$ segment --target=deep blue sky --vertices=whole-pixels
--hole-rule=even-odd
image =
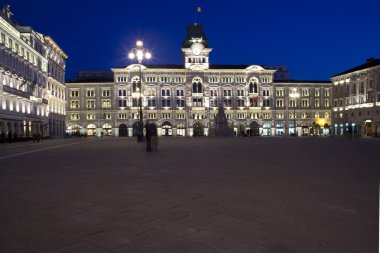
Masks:
[[[198,0],[203,9],[200,20],[204,27],[213,51],[210,56],[210,63],[215,64],[287,65],[293,79],[327,80],[333,75],[363,63],[368,57],[380,58],[380,0],[355,1],[351,0],[318,0],[314,1],[298,0],[283,1],[225,0]],[[131,63],[126,57],[128,50],[134,46],[135,40],[141,38],[154,55],[151,64],[183,63],[180,48],[186,32],[186,25],[194,22],[195,0],[172,0],[168,1],[146,0],[142,1],[118,0],[99,1],[89,0],[67,0],[63,1],[47,0],[2,0],[1,5],[9,3],[15,19],[23,25],[30,25],[37,31],[51,36],[69,56],[67,63],[67,78],[74,76],[77,70],[98,70],[127,65]]]

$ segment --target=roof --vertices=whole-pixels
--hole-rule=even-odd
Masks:
[[[112,78],[80,78],[75,78],[73,79],[65,82],[68,83],[103,83],[114,82],[114,79]]]
[[[195,23],[196,24],[192,24],[188,25],[186,35],[182,45],[182,48],[190,48],[193,42],[192,41],[193,38],[202,38],[202,44],[207,48],[209,47],[208,43],[208,39],[206,35],[203,30],[203,25]]]
[[[274,80],[274,83],[331,83],[331,81],[315,80]]]
[[[149,69],[181,69],[185,70],[185,66],[182,64],[162,64],[146,65],[142,64]],[[233,70],[235,69],[239,69],[243,70],[253,65],[233,65],[215,64],[211,64],[210,66],[209,64],[209,69],[229,69]],[[123,66],[121,67],[116,67],[119,68],[127,68],[127,66]],[[265,66],[261,66],[266,69]]]
[[[357,71],[373,67],[378,66],[380,65],[380,58],[376,59],[368,59],[366,63],[353,68],[343,72],[335,75],[331,77],[336,77],[342,75]]]

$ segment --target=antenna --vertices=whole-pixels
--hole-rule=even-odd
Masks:
[[[200,5],[198,0],[195,0],[194,3],[195,3],[194,8],[195,6],[195,12],[194,23],[196,26],[198,21],[199,15],[199,13],[203,12],[202,11],[202,7]]]

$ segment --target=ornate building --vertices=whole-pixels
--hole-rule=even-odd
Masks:
[[[367,60],[367,62],[361,65],[336,75],[332,77],[333,87],[333,111],[334,131],[335,135],[346,135],[351,134],[366,137],[380,135],[380,116],[379,112],[380,108],[380,59],[374,59],[372,58]]]
[[[0,12],[0,133],[2,138],[23,138],[30,137],[35,134],[40,134],[44,136],[64,136],[65,101],[65,88],[64,83],[65,61],[67,57],[64,53],[51,38],[35,31],[31,27],[25,26],[21,26],[14,21],[8,5]]]
[[[329,134],[331,107],[331,83],[319,81],[286,81],[289,72],[283,66],[277,67],[230,65],[211,65],[209,59],[212,49],[200,24],[189,25],[182,47],[184,65],[162,65],[142,66],[142,93],[144,124],[148,122],[156,125],[159,135],[170,136],[206,136],[213,133],[214,121],[220,102],[224,105],[226,118],[236,134],[269,136],[295,134],[299,135],[320,134]],[[135,136],[137,132],[139,113],[139,76],[140,65],[133,64],[126,67],[112,68],[112,76],[106,72],[80,72],[76,79],[67,83],[67,113],[67,132],[94,135]],[[290,96],[297,93],[299,97],[290,98]]]

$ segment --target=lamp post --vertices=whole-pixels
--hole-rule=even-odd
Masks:
[[[300,97],[300,94],[298,93],[296,88],[293,88],[291,94],[290,92],[289,96],[294,99],[294,112],[293,117],[294,121],[293,123],[294,129],[294,133],[291,135],[296,136],[298,135],[296,129],[296,99]]]
[[[139,40],[139,41],[136,42],[136,48],[131,49],[130,53],[128,54],[128,58],[132,60],[136,58],[138,63],[139,63],[139,84],[137,88],[139,92],[139,120],[137,136],[137,141],[139,142],[143,142],[143,120],[142,99],[142,63],[143,59],[150,59],[152,56],[150,52],[143,48],[143,42]]]

